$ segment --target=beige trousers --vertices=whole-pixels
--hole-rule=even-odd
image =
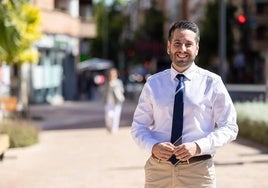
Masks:
[[[216,188],[216,179],[214,163],[212,157],[211,159],[195,162],[191,164],[184,163],[182,164],[178,164],[177,166],[173,166],[170,162],[166,161],[158,161],[157,159],[150,157],[147,161],[145,167],[145,188]]]
[[[122,104],[120,103],[118,104],[106,104],[105,107],[105,121],[106,127],[110,132],[114,133],[118,131],[119,130],[120,120],[122,108]]]

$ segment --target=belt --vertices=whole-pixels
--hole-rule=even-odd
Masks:
[[[194,163],[196,162],[210,159],[212,156],[210,155],[201,155],[199,156],[195,156],[191,158],[187,161],[182,161],[178,163],[182,164],[189,164]],[[152,154],[151,157],[158,160],[160,162],[161,160],[156,157],[156,156]]]

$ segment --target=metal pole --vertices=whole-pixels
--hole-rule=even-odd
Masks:
[[[225,0],[221,0],[219,6],[220,6],[219,17],[219,53],[221,68],[221,76],[224,83],[226,83],[226,2]]]

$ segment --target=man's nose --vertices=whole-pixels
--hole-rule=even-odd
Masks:
[[[184,44],[182,44],[180,48],[180,50],[185,52],[186,50],[186,45]]]

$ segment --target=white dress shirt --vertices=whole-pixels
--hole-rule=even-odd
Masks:
[[[230,142],[235,139],[238,133],[238,127],[236,121],[236,111],[232,101],[224,84],[219,76],[213,73],[199,67],[194,63],[183,73],[185,77],[184,81],[185,85],[184,96],[184,112],[182,140],[183,143],[190,142],[196,142],[199,146],[201,150],[201,155],[208,154],[214,155],[216,148]],[[171,137],[173,109],[175,92],[178,82],[176,76],[178,73],[172,66],[171,68],[155,74],[148,78],[141,93],[137,107],[134,114],[133,121],[131,129],[131,133],[136,143],[142,148],[150,152],[155,144],[161,142],[169,142]]]

